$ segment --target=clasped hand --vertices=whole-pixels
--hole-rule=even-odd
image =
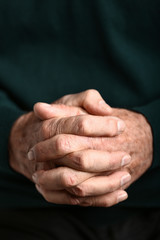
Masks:
[[[10,165],[14,170],[19,172],[34,182],[37,189],[48,202],[60,204],[66,204],[86,206],[101,206],[106,207],[114,205],[128,197],[125,189],[148,169],[152,161],[152,135],[150,126],[143,115],[123,109],[113,109],[106,104],[98,92],[94,90],[89,90],[81,93],[65,96],[52,104],[38,103],[34,106],[34,112],[24,115],[17,120],[12,129],[10,139]]]

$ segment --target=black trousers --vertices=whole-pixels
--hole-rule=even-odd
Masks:
[[[70,214],[68,211],[57,209],[25,209],[21,210],[0,210],[0,240],[14,240],[12,239],[21,240],[160,240],[160,210],[150,210],[144,211],[122,222],[111,225],[109,224],[94,226],[85,223],[78,218],[74,214]]]

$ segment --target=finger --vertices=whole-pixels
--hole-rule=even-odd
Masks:
[[[103,151],[100,151],[88,149],[88,150],[73,152],[69,154],[62,158],[57,159],[53,162],[58,166],[65,166],[82,171],[91,172],[101,172],[114,170],[126,165],[130,163],[131,159],[130,155],[129,155],[124,152],[113,152],[111,153]]]
[[[79,116],[69,117],[52,119],[50,120],[44,121],[40,130],[41,132],[42,138],[45,139],[52,137],[59,134],[71,134],[85,136],[94,136],[92,137],[105,136],[112,137],[120,134],[125,130],[125,126],[124,122],[120,119],[116,117],[108,117],[110,116],[105,117],[99,116],[85,115],[81,115]]]
[[[127,199],[128,198],[128,194],[124,191],[122,190],[118,190],[114,192],[99,196],[94,197],[78,198],[71,195],[65,191],[52,191],[44,189],[38,185],[36,183],[36,188],[38,191],[44,198],[47,202],[58,204],[63,204],[76,205],[85,206],[104,207],[110,207],[119,203]]]
[[[32,177],[34,182],[35,183],[39,185],[41,187],[45,189],[52,190],[62,190],[66,188],[69,188],[81,183],[94,176],[95,174],[83,172],[78,171],[64,167],[58,167],[60,168],[51,169],[53,170],[43,171],[43,170],[35,172]]]
[[[55,103],[59,103],[72,106],[76,106],[84,108],[88,113],[95,115],[110,115],[112,112],[112,108],[105,102],[100,94],[97,90],[91,89],[80,93],[68,95],[65,96],[56,101]]]
[[[46,201],[51,203],[58,204],[73,205],[77,205],[79,202],[76,198],[68,193],[69,192],[63,191],[49,191],[45,189],[44,189],[38,185],[37,184],[35,185],[38,192],[43,196]]]
[[[56,159],[56,158],[60,158],[72,152],[77,151],[84,150],[82,149],[92,148],[92,138],[80,136],[73,135],[67,134],[60,134],[62,135],[57,135],[51,138],[44,141],[42,141],[36,144],[28,153],[28,160],[34,160],[38,162],[43,162]]]
[[[119,172],[115,172],[111,174],[108,176],[96,176],[89,179],[76,186],[69,189],[67,190],[71,193],[77,196],[83,197],[90,196],[94,196],[103,195],[114,191],[119,189],[131,180],[131,176],[129,173],[120,171]]]
[[[35,104],[33,108],[34,110],[35,115],[42,120],[46,120],[55,117],[74,116],[84,114],[86,113],[86,111],[79,107],[69,106],[62,104],[50,104],[38,102],[38,103]]]
[[[123,135],[123,133],[120,135],[115,136],[117,137],[88,137],[87,136],[88,140],[92,142],[92,146],[88,148],[98,150],[110,152],[119,152],[123,151],[128,153],[129,152],[130,142],[133,139],[128,139],[130,140],[126,141],[127,137],[125,133]]]
[[[94,197],[87,197],[77,198],[78,202],[79,200],[79,205],[81,206],[104,207],[110,207],[119,203],[127,199],[128,198],[128,194],[124,191],[122,190],[118,190],[107,194]]]

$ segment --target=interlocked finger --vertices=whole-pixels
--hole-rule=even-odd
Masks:
[[[128,173],[123,171],[119,171],[117,172],[111,173],[110,175],[106,176],[95,176],[74,187],[68,189],[69,192],[76,195],[77,196],[85,197],[88,196],[94,196],[103,195],[112,192],[121,188],[122,187],[131,180],[131,175]]]
[[[79,204],[80,206],[89,207],[87,206],[98,207],[110,207],[117,204],[122,201],[126,200],[128,198],[128,194],[124,191],[122,190],[118,190],[107,194],[96,196],[90,197],[78,198]]]
[[[61,118],[54,118],[50,120],[43,121],[42,126],[40,132],[41,137],[42,135],[42,139],[47,139],[59,134],[71,134],[83,136],[98,137],[107,136],[105,137],[110,137],[118,135],[123,132],[125,128],[125,124],[124,123],[121,119],[114,117],[108,117],[110,116],[104,117],[100,116],[84,115],[80,115],[78,116],[67,117]]]
[[[67,95],[57,100],[55,103],[65,104],[65,105],[82,107],[84,109],[89,113],[95,115],[99,115],[103,116],[106,115],[110,115],[112,112],[112,108],[105,102],[100,94],[97,90],[93,89],[90,89],[79,93]]]
[[[67,117],[81,115],[86,114],[86,111],[83,109],[79,107],[69,106],[62,104],[49,104],[41,102],[39,102],[34,105],[34,112],[36,116],[42,120],[45,120],[57,117]]]
[[[54,163],[58,166],[65,166],[82,171],[91,172],[102,172],[114,170],[119,168],[130,163],[131,159],[130,155],[124,152],[111,152],[100,151],[90,149],[86,150],[73,152],[69,154],[62,158],[56,159],[55,159]]]
[[[75,186],[92,177],[96,175],[92,173],[81,172],[69,168],[63,167],[58,167],[60,168],[56,168],[46,171],[41,170],[34,173],[32,177],[34,182],[35,183],[47,190],[64,190],[65,188],[69,188]]]
[[[72,195],[68,193],[64,190],[60,191],[56,191],[46,190],[41,187],[38,185],[36,185],[36,187],[39,193],[43,196],[46,201],[51,203],[58,204],[78,205],[82,206],[103,207],[109,207],[117,204],[122,201],[126,200],[128,197],[127,193],[126,192],[122,190],[118,190],[110,193],[94,197],[83,197],[79,198]]]
[[[58,204],[72,205],[76,205],[80,203],[79,202],[76,197],[73,196],[66,191],[65,190],[59,191],[53,191],[47,190],[42,187],[40,187],[40,186],[36,184],[35,186],[39,193],[43,196],[46,201],[51,203]]]

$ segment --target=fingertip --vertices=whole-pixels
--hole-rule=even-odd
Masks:
[[[47,103],[41,102],[37,102],[39,103],[36,103],[33,107],[34,112],[36,116],[42,120],[48,119],[54,116],[53,110],[51,105]]]
[[[35,110],[33,111],[38,111],[43,109],[47,110],[45,109],[50,110],[52,109],[52,108],[51,104],[46,103],[42,102],[39,102],[35,104],[33,108]]]
[[[34,103],[33,110],[36,116],[37,117],[41,119],[42,119],[41,112],[41,106],[43,106],[43,103],[39,102],[38,101],[35,105]]]
[[[41,102],[36,102],[38,103],[35,103],[33,107],[33,111],[35,111],[38,107],[40,103],[41,105]]]
[[[88,113],[95,115],[103,116],[107,116],[112,115],[112,108],[103,100],[99,100],[101,101],[96,102],[98,101],[94,102],[91,102],[85,105],[85,109],[86,109]]]
[[[117,203],[124,201],[128,198],[128,196],[127,192],[123,191],[119,193],[117,197]]]
[[[46,105],[46,103],[40,102],[36,102],[38,103],[35,103],[33,107],[33,111],[39,111],[39,109],[45,105]],[[48,105],[49,104],[47,104],[47,105]]]

